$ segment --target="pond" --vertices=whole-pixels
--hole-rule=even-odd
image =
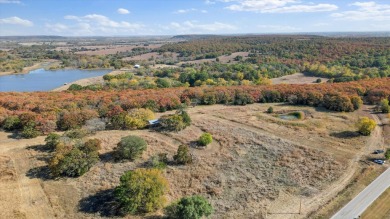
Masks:
[[[104,75],[112,71],[108,69],[100,70],[90,70],[68,69],[54,70],[36,69],[38,70],[31,71],[27,74],[16,74],[10,75],[0,76],[0,92],[7,92],[16,91],[20,92],[29,91],[48,91],[54,89],[63,85],[66,83],[70,83],[77,80]]]
[[[288,115],[284,114],[286,115],[278,115],[279,118],[285,120],[298,120],[297,116],[293,115],[286,114]]]

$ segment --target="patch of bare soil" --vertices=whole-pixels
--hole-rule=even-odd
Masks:
[[[234,59],[235,58],[238,56],[242,56],[244,61],[247,57],[248,59],[249,52],[235,52],[230,55],[226,55],[220,56],[218,57],[221,63],[228,63],[233,62],[233,63],[235,62]]]
[[[178,133],[162,133],[149,130],[127,131],[102,131],[91,137],[102,140],[101,161],[86,174],[78,178],[51,179],[46,163],[50,154],[43,145],[44,138],[17,140],[9,138],[7,134],[0,132],[0,194],[1,218],[68,218],[107,218],[114,217],[115,209],[112,205],[112,190],[118,185],[120,176],[126,171],[145,166],[150,157],[159,153],[167,153],[171,160],[179,145],[184,144],[190,145],[194,160],[192,165],[185,166],[169,165],[164,171],[171,188],[167,195],[169,201],[176,200],[182,196],[199,194],[208,198],[216,210],[213,218],[264,218],[304,218],[307,214],[332,198],[344,185],[353,169],[351,164],[355,155],[361,151],[369,138],[353,135],[353,124],[357,118],[357,113],[335,113],[320,109],[272,104],[275,111],[298,110],[305,112],[306,116],[304,120],[295,122],[285,121],[265,113],[270,104],[254,104],[249,106],[214,106],[190,108],[189,113],[193,121],[190,127]],[[121,138],[128,135],[139,135],[147,141],[148,147],[141,158],[134,162],[117,162],[113,160],[112,152]],[[214,142],[205,148],[197,147],[196,141],[203,132],[211,132]],[[303,203],[302,214],[297,214],[301,197]],[[161,211],[144,217],[161,215]]]
[[[317,79],[321,79],[322,84],[323,83],[328,81],[330,79],[325,78],[309,76],[306,76],[302,73],[294,73],[296,74],[288,75],[282,77],[271,79],[273,85],[274,84],[315,84]]]

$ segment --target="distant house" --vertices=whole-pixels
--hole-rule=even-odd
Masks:
[[[133,68],[137,68],[137,69],[141,67],[141,66],[137,64],[133,66],[135,67]]]

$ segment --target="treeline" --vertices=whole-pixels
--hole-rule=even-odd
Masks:
[[[132,109],[143,108],[161,112],[180,108],[182,105],[201,104],[207,105],[218,104],[226,104],[243,105],[255,103],[267,103],[284,102],[292,104],[315,106],[322,106],[328,109],[338,111],[353,111],[359,107],[363,100],[369,103],[378,103],[384,99],[389,99],[390,93],[390,79],[373,79],[354,82],[331,84],[303,85],[244,86],[216,87],[175,88],[139,90],[106,91],[58,92],[12,93],[3,93],[0,97],[0,123],[2,128],[8,131],[20,130],[26,132],[26,137],[48,133],[55,130],[64,130],[77,128],[82,126],[91,119],[98,118],[105,122],[107,126],[112,126],[113,117],[124,112],[130,113]]]

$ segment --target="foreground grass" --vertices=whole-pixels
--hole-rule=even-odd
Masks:
[[[329,218],[333,215],[350,201],[357,195],[382,173],[384,169],[380,167],[368,166],[370,167],[361,167],[355,174],[353,180],[350,184],[335,197],[323,207],[318,211],[312,215],[308,216],[311,218],[322,219]]]
[[[362,214],[361,218],[364,219],[390,219],[390,188],[388,188],[377,200],[372,203],[368,209]]]

